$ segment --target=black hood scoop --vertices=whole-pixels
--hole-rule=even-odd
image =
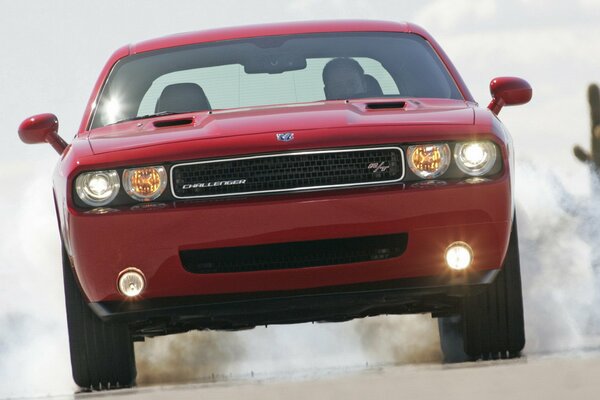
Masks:
[[[388,102],[377,102],[367,103],[366,105],[366,109],[370,110],[374,110],[397,109],[404,109],[406,105],[406,101],[390,101]]]
[[[186,118],[181,118],[162,120],[158,120],[153,122],[154,127],[159,128],[167,127],[182,126],[189,125],[193,124],[195,118],[191,117],[184,117]]]

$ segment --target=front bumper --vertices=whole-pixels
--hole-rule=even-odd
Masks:
[[[464,273],[447,273],[442,276],[408,279],[281,292],[264,292],[258,293],[147,299],[135,302],[127,301],[98,302],[89,304],[95,313],[106,322],[124,322],[129,324],[136,337],[152,336],[185,331],[193,329],[218,329],[233,330],[249,328],[260,325],[311,322],[341,321],[374,315],[431,312],[436,316],[446,315],[456,312],[461,296],[480,292],[484,286],[492,282],[499,270]]]
[[[410,278],[442,276],[448,272],[442,256],[446,247],[455,240],[470,243],[475,254],[471,272],[500,269],[507,248],[512,216],[512,204],[508,174],[496,180],[477,184],[449,183],[444,186],[419,187],[398,185],[375,188],[198,202],[179,202],[151,208],[126,209],[99,215],[70,210],[67,215],[67,245],[77,277],[88,300],[93,303],[120,302],[124,300],[118,292],[116,282],[119,272],[128,267],[135,267],[144,272],[148,287],[139,302],[162,298],[187,297],[241,293],[278,292],[397,280]],[[184,270],[178,253],[183,250],[202,249],[393,234],[405,232],[408,236],[407,248],[401,256],[385,260],[287,270],[273,270],[233,273],[195,274]]]

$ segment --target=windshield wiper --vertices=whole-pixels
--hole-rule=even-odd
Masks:
[[[132,117],[119,120],[113,123],[114,124],[130,121],[145,119],[155,117],[171,115],[179,114],[183,114],[185,112],[180,112],[162,111],[162,112],[151,114],[147,114],[145,115]]]

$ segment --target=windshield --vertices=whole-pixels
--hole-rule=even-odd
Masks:
[[[460,92],[443,64],[428,43],[418,35],[403,33],[352,32],[261,37],[176,47],[129,56],[119,61],[113,69],[100,95],[91,125],[91,129],[129,119],[149,117],[153,115],[234,108],[360,98],[397,97],[413,97],[462,99]]]

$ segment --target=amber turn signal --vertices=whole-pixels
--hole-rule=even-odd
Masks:
[[[152,167],[144,167],[124,170],[123,175],[123,186],[128,195],[134,199],[140,201],[151,201],[159,197],[165,190],[167,183],[166,169],[161,166],[154,166]]]
[[[410,168],[418,177],[426,179],[433,179],[443,174],[448,169],[450,162],[450,150],[448,144],[427,144],[421,145],[409,146],[407,154],[408,162]]]

